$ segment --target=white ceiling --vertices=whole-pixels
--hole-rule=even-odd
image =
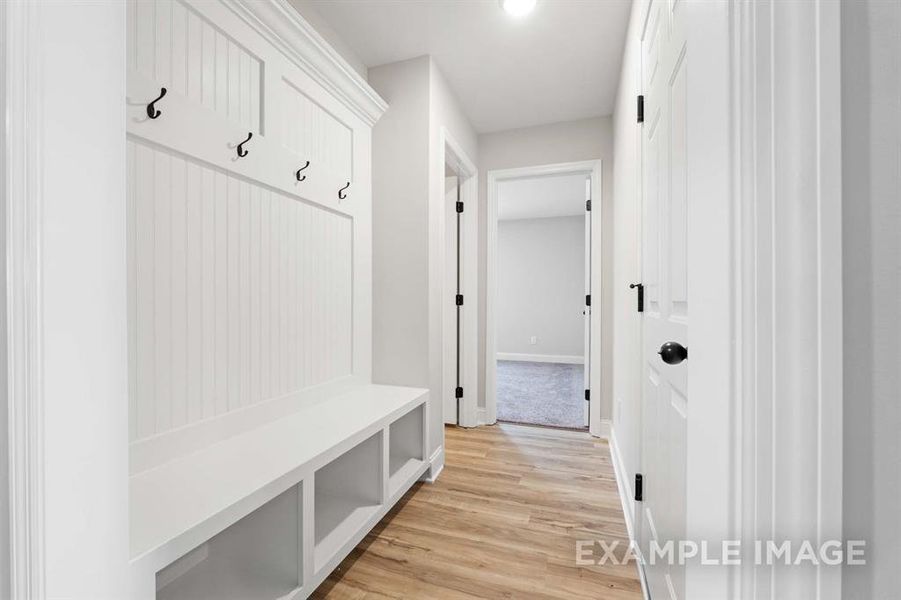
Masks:
[[[506,220],[557,217],[585,215],[586,185],[587,174],[548,176],[499,182],[498,187],[498,220]]]
[[[456,94],[476,131],[481,133],[612,114],[631,0],[539,0],[533,13],[518,19],[505,14],[496,0],[312,0],[315,9],[367,66],[371,67],[430,54]]]

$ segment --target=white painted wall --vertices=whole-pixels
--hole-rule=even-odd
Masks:
[[[603,216],[612,214],[612,188],[613,148],[612,120],[609,116],[485,134],[479,136],[479,169],[483,174],[490,170],[522,167],[597,159],[603,159]],[[612,220],[605,216],[603,220],[602,243],[593,249],[599,259],[595,262],[602,265],[602,290],[593,292],[601,298],[601,322],[603,345],[598,358],[601,362],[601,419],[610,418],[612,402],[612,336],[606,335],[612,328],[611,276],[612,272]],[[480,262],[479,285],[479,406],[485,406],[484,392],[486,275],[484,259]],[[479,181],[479,255],[485,257],[487,250],[486,210],[487,198],[486,176]]]
[[[389,104],[388,110],[373,130],[373,324],[373,382],[430,387],[430,457],[443,448],[443,416],[441,390],[445,384],[442,370],[443,334],[441,295],[445,254],[444,203],[445,166],[441,160],[441,131],[444,127],[474,162],[478,154],[477,137],[452,92],[429,56],[369,69],[369,83]],[[442,467],[444,458],[442,452],[433,463],[433,475]]]
[[[868,540],[868,565],[844,568],[842,597],[851,600],[878,599],[896,597],[901,584],[901,512],[898,508],[901,495],[901,405],[898,394],[901,387],[901,299],[901,134],[901,3],[877,0],[842,3],[842,60],[843,250],[845,343],[844,371],[844,537]]]
[[[390,106],[373,130],[373,379],[375,383],[401,384],[428,387],[428,325],[428,271],[429,95],[429,61],[427,56],[370,69],[369,82]]]
[[[497,319],[497,353],[553,356],[563,358],[584,356],[584,306],[585,220],[584,216],[506,220],[498,222]],[[529,342],[532,336],[537,337],[535,345]]]
[[[614,154],[612,211],[613,251],[612,297],[613,301],[613,355],[617,357],[613,362],[612,398],[613,402],[611,445],[615,447],[615,454],[621,462],[621,485],[626,485],[628,497],[634,497],[631,487],[639,467],[641,380],[641,317],[637,310],[637,291],[627,286],[641,281],[640,241],[641,235],[641,128],[637,122],[636,99],[640,92],[640,53],[639,32],[641,24],[640,11],[644,3],[636,1],[633,5],[627,35],[620,81],[613,118]],[[629,502],[627,518],[631,520],[633,505]]]

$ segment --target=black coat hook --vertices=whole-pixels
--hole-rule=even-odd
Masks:
[[[345,190],[346,190],[351,186],[350,182],[346,182],[348,183],[342,188],[338,191],[338,198],[342,200],[346,198]]]
[[[238,157],[244,157],[250,152],[242,148],[244,144],[251,140],[253,134],[249,131],[248,137],[237,146],[237,153]]]
[[[310,162],[311,161],[307,160],[304,166],[297,170],[295,175],[298,182],[302,182],[306,179],[306,175],[301,176],[301,172],[310,166]]]
[[[147,105],[146,110],[147,114],[150,119],[156,119],[161,115],[161,111],[155,109],[155,103],[161,99],[166,95],[167,91],[166,87],[162,87],[160,94],[157,98],[152,101]]]

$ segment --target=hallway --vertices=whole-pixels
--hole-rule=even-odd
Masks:
[[[619,540],[623,546],[628,540],[607,443],[582,433],[504,424],[476,429],[446,428],[447,465],[434,485],[417,484],[314,593],[313,598],[498,598],[641,599],[640,585],[634,565],[576,567],[576,540]]]

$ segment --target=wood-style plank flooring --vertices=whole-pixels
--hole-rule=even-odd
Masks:
[[[624,551],[628,540],[607,443],[584,433],[510,425],[470,429],[446,428],[446,465],[435,484],[418,483],[313,594],[313,598],[348,599],[404,598],[411,599],[533,598],[639,600],[642,596],[635,564],[578,566],[576,562],[576,540],[619,540]]]

